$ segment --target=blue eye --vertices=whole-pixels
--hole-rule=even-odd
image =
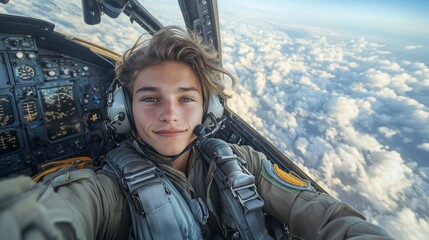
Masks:
[[[153,97],[147,97],[143,98],[139,101],[146,102],[158,102],[159,100],[157,98]]]
[[[195,100],[189,97],[182,97],[181,99],[180,97],[180,102],[192,102]]]

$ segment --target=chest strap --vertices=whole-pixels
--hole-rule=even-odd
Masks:
[[[200,141],[197,146],[207,164],[214,166],[214,179],[219,188],[219,193],[223,207],[222,209],[221,222],[229,227],[238,231],[240,236],[229,236],[229,237],[253,240],[254,239],[272,239],[268,234],[265,227],[265,221],[262,209],[264,202],[262,198],[258,194],[255,183],[255,177],[249,173],[246,169],[241,167],[238,163],[238,158],[227,143],[219,139],[211,138],[205,138]]]
[[[163,171],[154,165],[151,161],[143,159],[130,142],[123,142],[119,147],[109,152],[104,162],[108,165],[107,170],[111,170],[117,178],[122,187],[129,204],[133,226],[133,234],[136,239],[198,239],[201,235],[199,224],[195,221],[194,212],[189,208],[195,209],[200,206],[195,206],[193,200],[190,207],[173,184],[166,178]]]

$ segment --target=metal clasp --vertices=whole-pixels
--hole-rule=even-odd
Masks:
[[[264,204],[264,202],[258,193],[256,189],[256,188],[255,184],[250,184],[248,185],[243,186],[236,188],[234,188],[230,186],[231,191],[234,197],[238,199],[245,213],[249,211],[254,211],[254,210],[262,208]]]
[[[140,169],[137,171],[130,173],[124,174],[124,177],[122,178],[122,182],[129,192],[137,212],[140,214],[144,214],[144,210],[142,205],[138,194],[138,190],[146,185],[151,184],[162,184],[162,180],[160,179],[160,175],[155,167],[148,167],[150,168]]]

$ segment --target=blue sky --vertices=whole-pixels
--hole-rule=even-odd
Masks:
[[[376,37],[394,40],[409,40],[411,44],[421,44],[429,42],[429,3],[426,1],[404,1],[394,0],[390,1],[386,0],[373,1],[369,0],[351,0],[347,1],[335,0],[308,0],[304,1],[296,0],[248,1],[226,1],[220,0],[219,5],[221,9],[240,12],[239,9],[244,6],[247,6],[245,14],[249,14],[253,9],[255,19],[266,21],[270,21],[275,24],[282,24],[304,26],[316,26],[320,28],[333,29],[341,30],[346,33],[371,35],[372,37]]]

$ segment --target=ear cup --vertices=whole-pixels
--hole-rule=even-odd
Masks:
[[[121,134],[129,133],[134,126],[133,116],[132,113],[131,100],[130,96],[127,90],[120,86],[114,90],[112,94],[113,94],[111,102],[107,107],[107,111],[111,126],[112,126],[116,133]]]
[[[218,119],[222,117],[223,116],[224,108],[222,103],[221,102],[221,98],[216,94],[211,94],[209,98],[209,104],[208,102],[207,112],[204,117],[205,118],[204,123],[205,126],[210,129],[211,127],[212,129],[215,125],[211,118],[208,117],[208,116],[211,112],[215,118]]]
[[[123,91],[125,102],[125,108],[127,115],[127,117],[131,127],[131,130],[135,129],[135,124],[134,117],[132,109],[132,100],[131,95],[128,90],[124,88]]]

